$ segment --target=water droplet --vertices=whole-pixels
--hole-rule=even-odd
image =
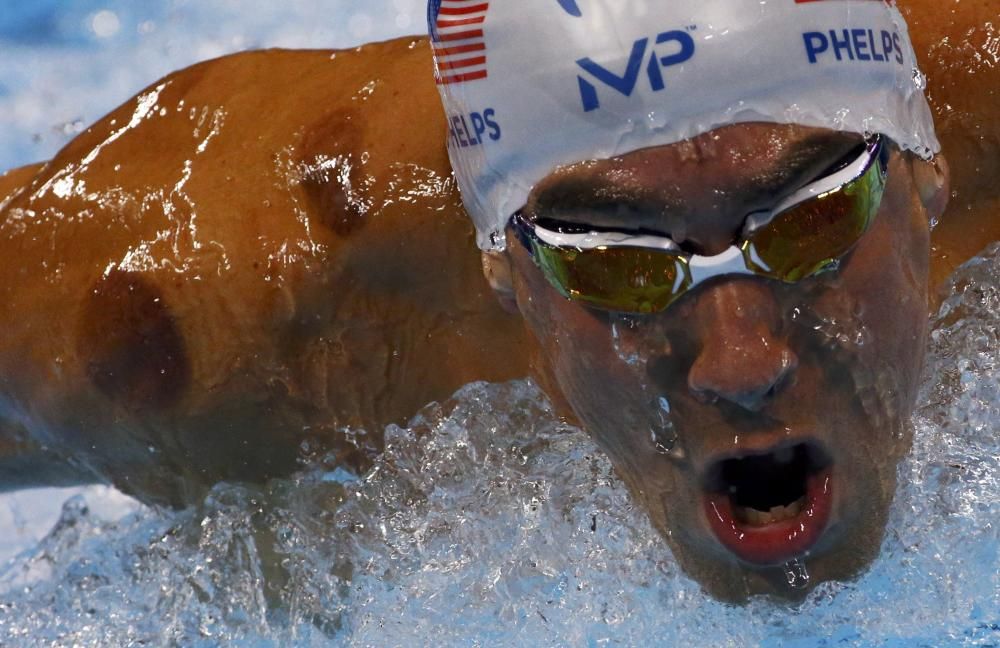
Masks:
[[[912,72],[912,76],[915,87],[920,90],[924,90],[927,84],[926,81],[926,77],[918,68],[913,68]]]
[[[670,415],[670,407],[667,399],[661,396],[654,402],[656,421],[651,428],[651,439],[657,452],[675,459],[682,459],[684,455],[683,449],[678,442],[678,436]]]
[[[621,325],[624,324],[626,328],[634,328],[634,324],[629,320],[621,320],[621,322],[613,322],[611,326],[612,343],[616,353],[622,361],[631,366],[638,366],[642,360],[641,354],[634,348],[627,348],[629,346],[623,338]]]
[[[809,585],[810,576],[804,563],[801,559],[796,558],[789,561],[783,567],[785,573],[786,581],[791,589],[803,589]]]

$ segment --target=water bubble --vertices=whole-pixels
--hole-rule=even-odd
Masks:
[[[837,347],[847,350],[855,350],[870,342],[871,332],[861,320],[860,315],[856,313],[846,317],[838,317],[796,307],[791,310],[790,318],[792,322],[811,328],[822,339],[832,348]]]
[[[121,25],[119,17],[115,12],[108,10],[101,10],[94,14],[91,20],[91,28],[95,35],[100,38],[110,38],[119,32]]]
[[[801,559],[796,558],[788,561],[783,567],[787,583],[791,589],[805,589],[809,584],[810,576],[804,563]]]
[[[66,122],[54,126],[54,130],[65,136],[70,137],[80,134],[85,129],[85,122],[81,119],[77,119]]]

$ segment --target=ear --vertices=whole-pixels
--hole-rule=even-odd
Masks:
[[[481,252],[481,258],[484,275],[505,311],[512,314],[518,314],[519,310],[517,306],[515,292],[513,286],[512,270],[510,260],[506,252],[493,250]]]
[[[948,164],[943,154],[938,154],[931,160],[925,160],[915,157],[913,163],[913,175],[921,201],[928,215],[932,227],[936,224],[946,208],[950,194],[950,173]]]

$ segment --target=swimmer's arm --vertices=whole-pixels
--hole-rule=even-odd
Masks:
[[[0,492],[36,487],[61,487],[81,485],[96,482],[95,477],[88,471],[73,466],[57,454],[32,441],[28,432],[20,423],[0,415]],[[26,187],[44,165],[37,164],[19,168],[0,174],[0,208]]]
[[[17,423],[9,420],[0,420],[0,492],[4,492],[37,487],[65,487],[83,485],[97,482],[96,477],[89,471],[72,465],[60,456],[30,440],[26,430]]]

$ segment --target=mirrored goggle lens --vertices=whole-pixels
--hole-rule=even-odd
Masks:
[[[650,313],[662,311],[691,285],[685,259],[677,254],[660,250],[650,250],[632,247],[612,247],[581,250],[554,247],[533,239],[532,246],[535,258],[549,282],[568,298],[607,310],[640,313]]]
[[[794,282],[834,267],[843,256],[855,245],[870,226],[879,208],[885,185],[885,176],[880,162],[876,161],[862,176],[840,188],[797,205],[777,215],[765,226],[748,236],[742,246],[747,265],[754,273],[788,282]]]

